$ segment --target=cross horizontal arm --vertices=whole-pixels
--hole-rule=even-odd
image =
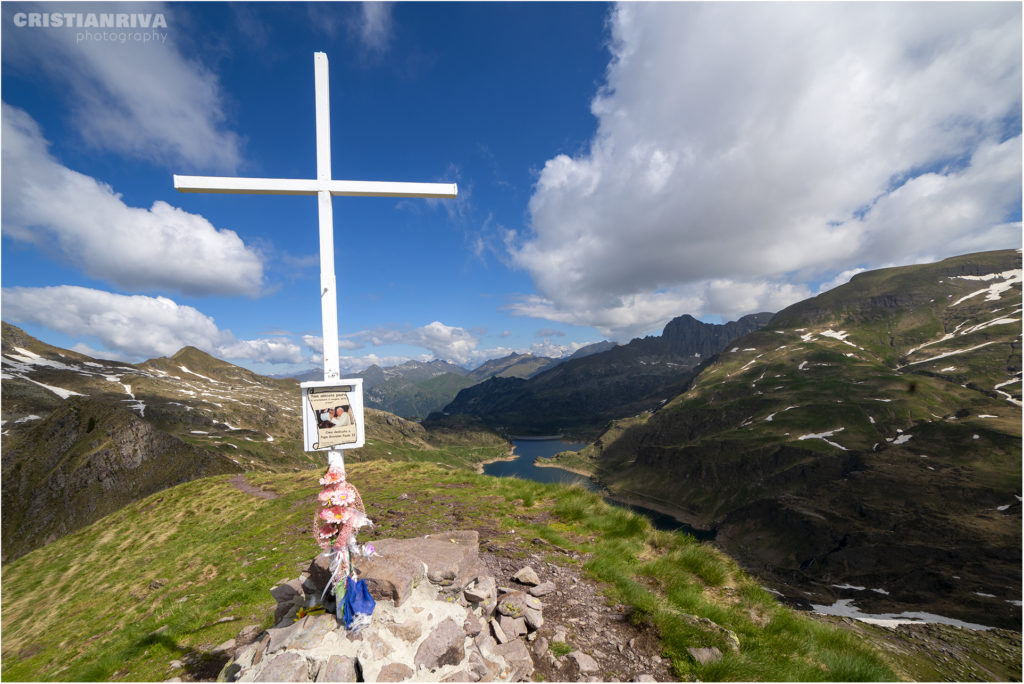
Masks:
[[[174,187],[181,192],[204,193],[316,195],[320,191],[327,191],[334,196],[404,197],[427,198],[455,198],[457,194],[457,183],[424,183],[402,182],[299,179],[251,178],[192,176],[173,175]]]

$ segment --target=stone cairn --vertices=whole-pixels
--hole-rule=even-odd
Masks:
[[[357,564],[357,572],[377,602],[370,625],[352,634],[332,614],[306,615],[296,620],[301,610],[319,606],[330,575],[326,557],[320,555],[299,578],[279,584],[270,591],[277,603],[274,627],[258,634],[248,627],[227,650],[234,655],[221,672],[220,681],[281,681],[285,682],[334,681],[397,682],[405,680],[455,682],[528,681],[535,667],[526,642],[538,641],[536,631],[543,623],[541,597],[556,590],[552,582],[541,582],[531,567],[522,568],[514,577],[520,588],[499,587],[494,577],[486,574],[479,557],[477,531],[452,531],[410,539],[387,539],[373,542],[377,554]]]

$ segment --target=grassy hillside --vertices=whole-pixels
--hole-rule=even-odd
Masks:
[[[701,526],[717,526],[721,543],[750,567],[824,604],[845,597],[886,610],[896,601],[982,624],[1019,625],[1021,493],[1021,253],[1007,250],[861,274],[846,285],[781,311],[767,327],[737,340],[697,377],[690,389],[654,413],[616,426],[573,462],[574,467],[592,470],[618,494],[647,500]],[[884,592],[836,590],[835,585],[878,587]]]
[[[93,525],[5,567],[3,577],[3,680],[161,680],[178,674],[167,664],[189,652],[207,653],[247,624],[269,625],[274,604],[267,590],[280,580],[297,576],[318,552],[309,534],[318,471],[279,474],[248,473],[246,481],[277,498],[258,498],[237,488],[229,475],[189,482],[132,504]],[[583,570],[606,585],[608,600],[632,607],[632,620],[648,622],[657,628],[677,676],[705,679],[829,680],[894,679],[895,672],[882,655],[841,629],[826,626],[781,606],[728,558],[687,536],[652,530],[645,519],[608,505],[584,490],[481,476],[433,465],[376,461],[349,466],[350,480],[360,488],[376,530],[360,538],[411,536],[452,528],[477,528],[485,545],[508,545],[525,550],[535,536],[582,554],[580,561],[552,550],[545,559],[560,564],[583,564]],[[715,645],[727,654],[721,662],[701,667],[686,652],[687,647]],[[739,638],[739,650],[729,650],[727,632],[694,618],[707,618]],[[203,675],[200,657],[192,675]]]
[[[283,472],[322,466],[324,455],[302,451],[299,383],[264,377],[188,346],[175,354],[134,365],[97,359],[42,343],[14,326],[3,323],[3,562],[91,523],[131,501],[185,481],[214,474],[248,470]],[[470,468],[508,453],[508,442],[492,434],[474,430],[428,432],[421,425],[369,408],[365,414],[368,444],[351,458],[429,461]]]

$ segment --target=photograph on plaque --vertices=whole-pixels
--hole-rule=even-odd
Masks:
[[[306,388],[306,395],[316,426],[316,440],[311,447],[316,450],[355,444],[358,439],[357,420],[361,419],[361,415],[358,416],[349,395],[354,389],[348,386],[334,387],[314,387]]]

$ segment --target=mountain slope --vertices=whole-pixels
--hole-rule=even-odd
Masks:
[[[884,609],[888,602],[938,602],[949,615],[986,624],[1019,624],[1021,542],[1021,253],[1010,250],[962,256],[937,263],[862,273],[843,286],[780,311],[765,328],[741,338],[709,364],[686,392],[657,412],[609,434],[588,451],[599,478],[620,495],[645,500],[701,525],[718,527],[718,541],[757,572],[814,595],[819,604],[842,596]],[[835,584],[862,588],[837,591]]]
[[[644,338],[597,353],[565,362],[530,378],[494,378],[462,391],[444,410],[445,414],[471,416],[490,426],[518,434],[531,435],[571,432],[587,434],[600,429],[610,420],[653,408],[684,389],[692,378],[694,369],[705,359],[720,350],[733,339],[756,329],[768,321],[770,314],[755,314],[723,325],[705,324],[687,315],[670,321],[661,336]],[[427,423],[444,424],[444,416],[434,415]]]
[[[72,397],[50,415],[36,424],[15,445],[4,447],[2,476],[3,538],[3,562],[7,562],[72,531],[83,527],[135,500],[174,485],[210,475],[243,471],[242,467],[225,456],[190,445],[157,429],[124,407],[87,397]]]
[[[323,467],[327,457],[301,449],[300,389],[295,381],[266,378],[187,346],[170,357],[153,359],[134,365],[96,359],[41,343],[8,323],[2,323],[3,505],[3,553],[5,561],[60,536],[151,492],[206,475],[245,470],[287,471]],[[450,466],[469,467],[505,454],[509,444],[494,434],[451,430],[429,432],[418,424],[369,408],[365,410],[367,445],[346,455],[348,461],[376,459],[445,461]]]
[[[469,378],[469,372],[459,366],[439,360],[429,362],[409,361],[398,366],[383,368],[373,365],[354,377],[363,377],[365,402],[368,406],[409,418],[425,416],[444,404],[462,388],[472,385],[475,381]]]
[[[418,419],[440,410],[462,390],[490,377],[527,377],[555,360],[526,354],[512,354],[504,358],[489,360],[473,371],[468,371],[456,365],[440,360],[428,362],[410,361],[395,367],[383,368],[372,366],[356,376],[364,378],[364,387],[367,405],[412,419]]]
[[[514,353],[505,357],[489,360],[471,372],[470,376],[479,382],[493,377],[510,378],[508,377],[525,378],[530,377],[542,369],[561,361],[547,357],[541,357],[530,354],[522,354]]]

